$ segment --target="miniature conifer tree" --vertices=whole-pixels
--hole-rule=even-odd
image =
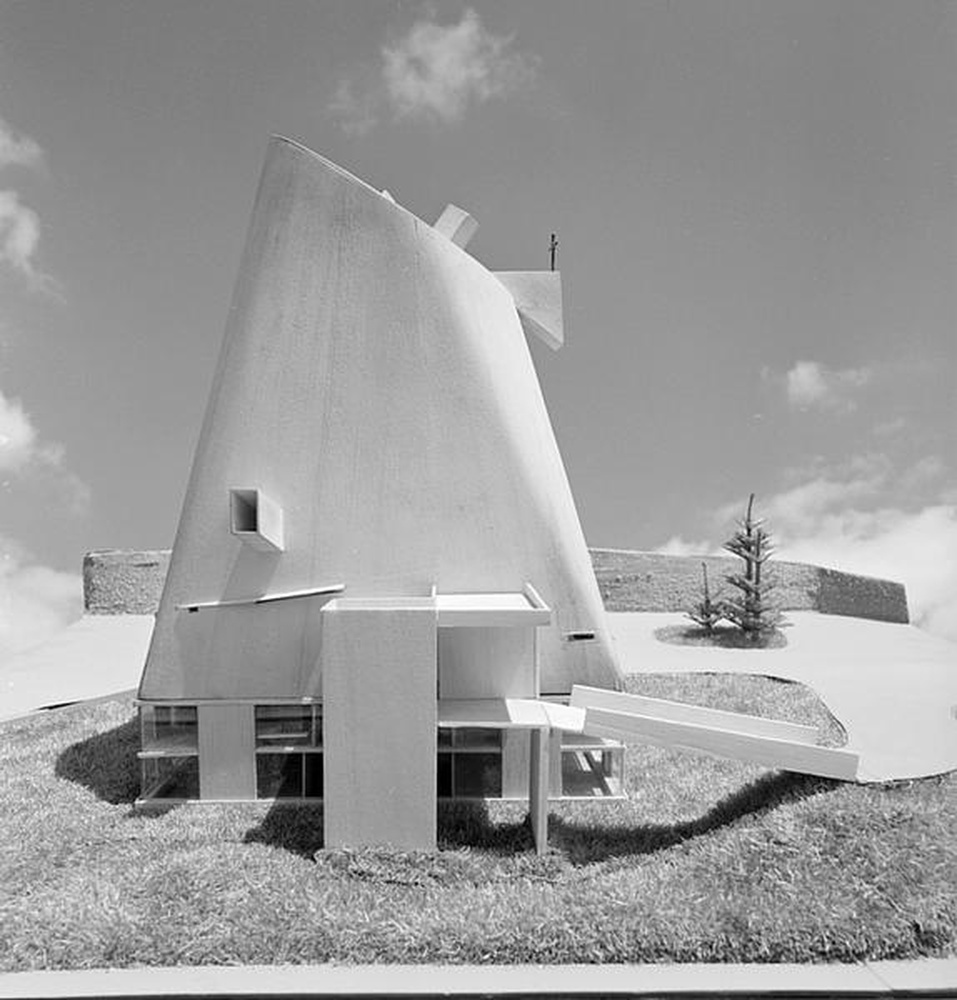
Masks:
[[[710,593],[707,568],[706,562],[702,561],[703,586],[702,597],[687,613],[687,617],[704,628],[705,632],[710,634],[718,622],[726,616],[722,602],[713,600]]]
[[[769,596],[772,586],[763,570],[773,550],[770,534],[763,527],[763,521],[753,518],[753,508],[755,496],[752,492],[749,499],[746,515],[739,523],[739,528],[723,548],[742,559],[744,563],[744,573],[730,574],[725,578],[739,593],[723,602],[722,609],[725,617],[740,628],[752,642],[759,643],[780,625],[784,624],[781,613],[771,602]]]

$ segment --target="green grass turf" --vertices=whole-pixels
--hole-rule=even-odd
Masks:
[[[808,962],[940,956],[957,954],[957,775],[890,786],[854,786],[652,747],[628,748],[628,801],[552,805],[548,854],[536,858],[522,806],[502,803],[440,807],[439,850],[433,854],[321,849],[321,808],[257,804],[176,806],[158,814],[136,813],[138,736],[129,699],[63,709],[0,725],[0,969],[7,971],[145,965],[336,962]],[[811,692],[801,686],[752,676],[632,676],[630,690],[824,726],[824,743],[839,744],[843,734]]]

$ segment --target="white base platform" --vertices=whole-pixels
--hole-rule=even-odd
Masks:
[[[788,612],[787,647],[764,650],[740,650],[674,645],[656,640],[654,630],[671,625],[690,624],[683,615],[659,613],[611,613],[608,618],[623,671],[634,673],[743,673],[777,677],[801,682],[814,690],[848,733],[847,748],[860,754],[858,780],[873,782],[920,778],[957,770],[957,645],[909,626],[807,612]]]

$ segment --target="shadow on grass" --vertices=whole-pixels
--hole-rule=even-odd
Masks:
[[[139,763],[136,755],[140,748],[140,735],[138,723],[135,718],[119,726],[69,746],[58,756],[55,766],[55,774],[59,777],[80,784],[94,792],[98,798],[112,804],[132,804],[138,795],[140,784]]]
[[[323,826],[324,813],[322,804],[301,804],[290,801],[277,800],[259,824],[246,832],[243,838],[244,843],[258,843],[285,850],[312,861],[316,852],[324,847]]]
[[[652,854],[728,825],[748,815],[758,814],[789,802],[798,801],[836,789],[842,783],[828,779],[788,772],[773,772],[753,781],[715,804],[709,811],[696,819],[674,824],[650,824],[625,827],[569,821],[551,814],[549,821],[549,847],[565,855],[571,864],[581,866],[618,856]],[[487,805],[480,801],[440,802],[438,808],[437,842],[439,850],[473,849],[508,856],[534,851],[534,840],[527,815],[516,821],[492,822]],[[244,843],[263,843],[311,860],[323,846],[323,806],[276,802],[259,825],[246,832]]]
[[[525,852],[535,848],[528,819],[507,823],[493,823],[484,802],[459,802],[440,802],[438,808],[437,841],[440,850],[454,850],[466,847],[508,855]],[[323,826],[323,806],[319,804],[299,804],[288,800],[275,802],[261,822],[246,832],[243,838],[243,843],[258,843],[285,850],[309,860],[324,847]]]
[[[628,827],[615,827],[566,821],[558,817],[552,817],[549,824],[550,844],[564,853],[573,865],[582,865],[602,861],[615,856],[649,854],[657,852],[731,824],[745,816],[759,814],[789,802],[798,801],[839,788],[842,782],[829,779],[789,772],[774,772],[762,776],[716,803],[708,812],[693,820],[672,824],[651,824]]]
[[[482,801],[439,802],[437,838],[440,849],[453,850],[466,847],[506,855],[534,850],[534,840],[528,816],[513,822],[493,822],[486,804]]]

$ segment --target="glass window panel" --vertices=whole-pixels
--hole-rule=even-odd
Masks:
[[[257,778],[257,798],[298,798],[303,796],[303,754],[256,754]]]
[[[499,749],[501,745],[501,730],[497,729],[473,728],[458,728],[453,730],[453,744],[456,749]]]
[[[456,797],[500,797],[502,793],[502,758],[500,753],[465,753],[454,755],[454,793]]]
[[[149,758],[142,760],[142,777],[143,799],[199,799],[199,782],[198,759],[195,755],[187,757],[169,757]]]
[[[440,727],[437,734],[437,739],[438,747],[442,748],[451,747],[452,745],[452,731],[450,728]]]
[[[197,707],[189,705],[141,705],[140,710],[142,744],[143,750],[197,750],[198,744]]]
[[[601,797],[621,795],[624,754],[623,747],[611,747],[565,750],[562,754],[562,795],[572,797]]]
[[[298,745],[307,746],[321,746],[321,715],[319,711],[314,713],[314,705],[270,705],[256,707],[255,711],[257,747]]]

